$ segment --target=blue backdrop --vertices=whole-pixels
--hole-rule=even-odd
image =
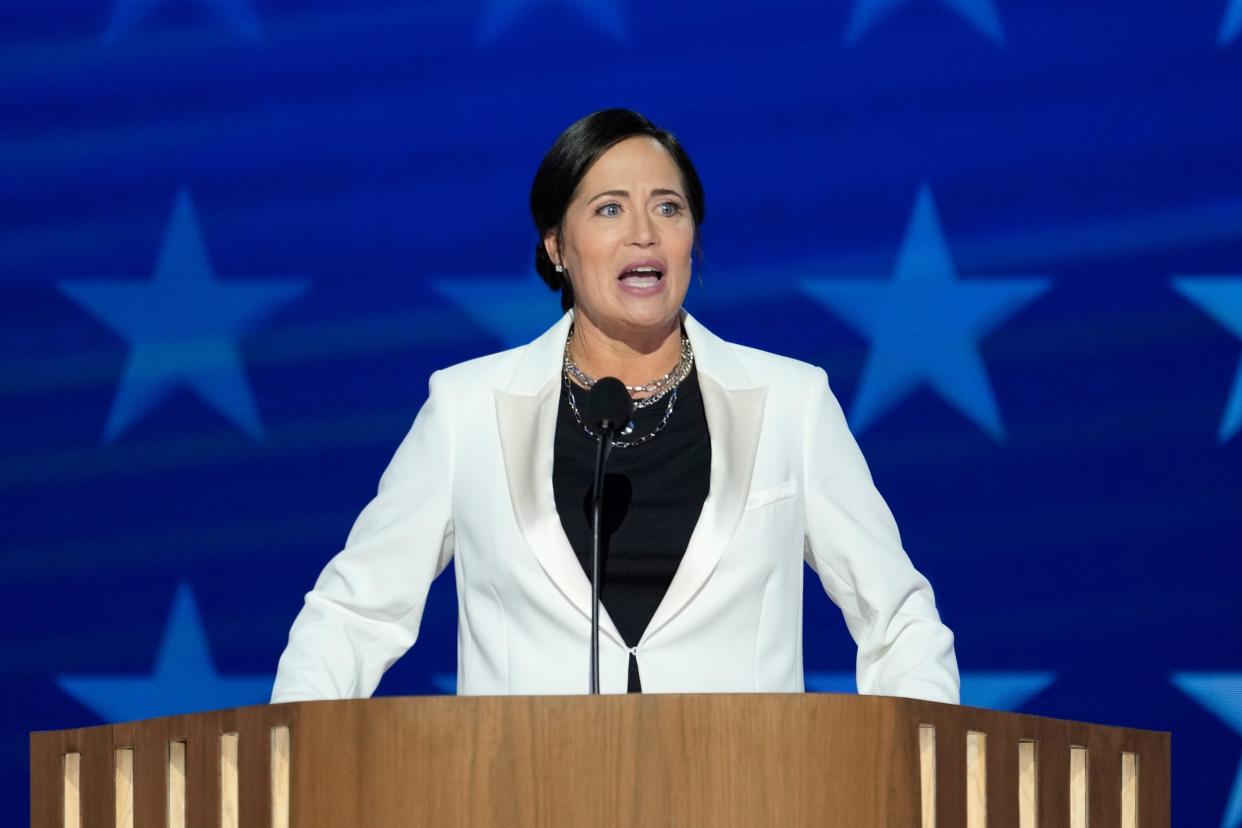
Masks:
[[[431,370],[527,339],[557,318],[557,301],[533,276],[526,190],[541,155],[568,122],[603,106],[632,106],[676,132],[692,152],[708,190],[705,259],[687,306],[721,336],[825,366],[914,559],[935,584],[943,617],[956,630],[966,703],[1175,732],[1174,821],[1185,826],[1242,826],[1242,645],[1237,590],[1242,507],[1242,0],[1058,3],[1029,0],[869,0],[679,3],[650,0],[3,0],[0,12],[0,476],[4,504],[0,561],[0,824],[26,819],[26,732],[263,701],[301,595],[340,544],[423,400]],[[383,681],[384,694],[452,691],[456,616],[450,572],[434,586],[418,645]],[[806,599],[808,687],[850,689],[853,648],[835,609],[811,580]]]

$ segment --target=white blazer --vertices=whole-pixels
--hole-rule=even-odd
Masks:
[[[365,697],[373,693],[384,671],[415,642],[430,582],[453,561],[459,614],[457,686],[460,694],[580,694],[588,691],[590,585],[563,530],[554,503],[552,468],[563,350],[573,312],[530,344],[433,373],[428,399],[381,479],[377,495],[359,516],[342,551],[327,563],[294,623],[275,680],[272,701]],[[709,494],[673,581],[634,652],[645,692],[802,691],[803,560],[815,570],[857,644],[857,684],[861,693],[896,695],[957,703],[960,687],[951,631],[939,620],[931,587],[903,552],[895,522],[877,490],[821,368],[723,341],[685,314],[684,326],[694,351],[712,447]],[[601,689],[612,694],[626,692],[629,651],[605,609],[601,612]]]

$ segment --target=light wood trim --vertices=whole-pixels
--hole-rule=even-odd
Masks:
[[[220,828],[239,828],[238,750],[239,746],[239,733],[222,733],[220,739]]]
[[[1088,821],[1088,804],[1089,800],[1088,781],[1088,748],[1080,746],[1071,746],[1070,753],[1069,801],[1070,807],[1070,828],[1089,828]]]
[[[1037,742],[1033,740],[1019,740],[1018,745],[1018,790],[1019,828],[1036,828],[1038,816],[1038,758]]]
[[[1122,752],[1121,757],[1121,828],[1138,828],[1139,810],[1138,806],[1139,798],[1138,792],[1139,786],[1139,754],[1132,752]]]
[[[967,828],[986,828],[987,814],[986,733],[968,730],[966,738],[966,783]]]
[[[919,735],[920,790],[921,798],[921,828],[936,828],[936,793],[935,726],[927,724],[919,724]]]
[[[70,752],[63,755],[63,798],[64,802],[63,811],[63,822],[64,828],[81,828],[81,795],[80,778],[81,754],[77,752]]]
[[[276,726],[271,728],[271,828],[289,828],[289,794],[290,754],[291,743],[289,726]]]
[[[114,756],[115,824],[116,828],[134,828],[134,751],[132,747],[115,749]]]
[[[167,789],[166,802],[167,806],[166,823],[168,828],[186,828],[186,743],[181,741],[170,741],[168,746]]]

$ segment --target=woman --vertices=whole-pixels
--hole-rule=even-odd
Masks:
[[[615,443],[605,488],[605,563],[602,575],[601,689],[605,692],[801,691],[802,561],[814,567],[858,645],[858,690],[957,703],[959,687],[952,633],[940,622],[930,585],[912,566],[820,368],[722,341],[682,310],[705,199],[698,176],[677,140],[634,112],[608,109],[570,125],[545,157],[532,185],[531,206],[539,236],[535,268],[560,295],[566,314],[555,326],[528,345],[433,373],[428,398],[342,550],[325,568],[294,624],[277,675],[272,701],[368,696],[389,666],[414,643],[429,585],[453,560],[459,604],[458,691],[463,694],[582,693],[588,689],[591,540],[588,509],[595,441],[578,410],[594,377],[615,376],[631,388],[636,414]]]

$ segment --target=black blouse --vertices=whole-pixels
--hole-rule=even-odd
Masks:
[[[709,489],[711,443],[695,368],[686,379],[679,385],[673,411],[663,430],[643,444],[612,450],[604,485],[601,549],[601,601],[629,647],[636,646],[670,584],[687,547]],[[589,580],[591,576],[591,501],[596,443],[579,425],[569,405],[568,390],[563,382],[555,435],[553,479],[555,500],[562,526]],[[665,417],[667,398],[635,413],[633,434],[616,438],[621,441],[635,440],[655,429]],[[628,691],[642,692],[636,660],[630,655]],[[581,412],[587,393],[575,387],[574,395]]]

